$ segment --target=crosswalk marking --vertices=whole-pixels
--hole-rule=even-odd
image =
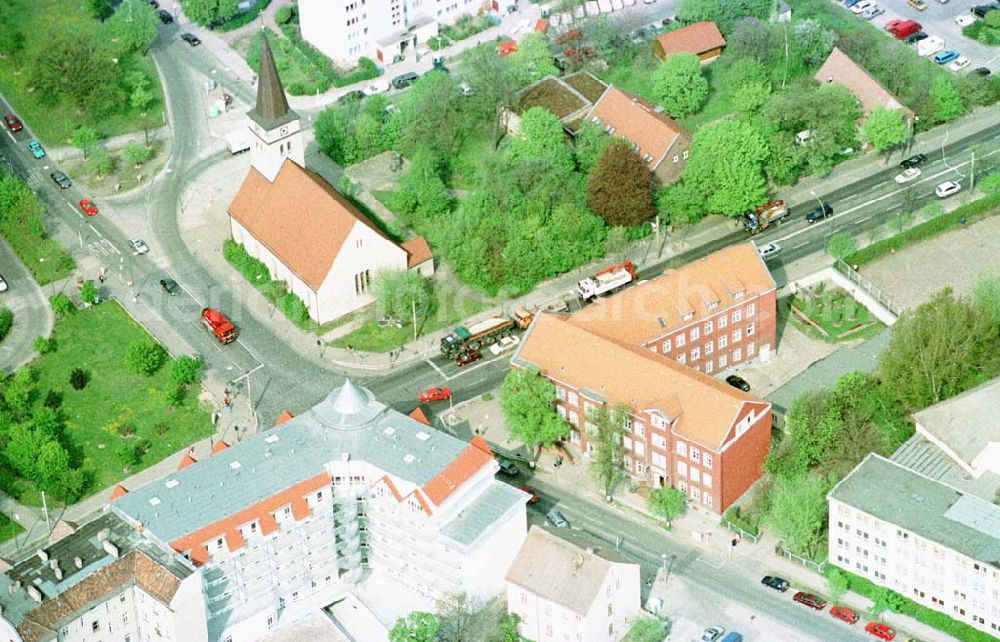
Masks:
[[[102,240],[91,242],[87,244],[92,254],[99,254],[103,256],[111,256],[120,255],[121,253],[112,242],[106,239],[100,239]]]

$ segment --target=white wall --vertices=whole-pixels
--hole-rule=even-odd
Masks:
[[[168,626],[172,629],[173,637],[167,639],[172,639],[178,642],[207,642],[208,638],[207,625],[207,617],[203,587],[203,581],[200,573],[193,573],[182,581],[169,606],[173,616],[168,621]]]
[[[511,564],[519,551],[527,533],[526,504],[522,503],[507,513],[503,521],[493,526],[489,534],[477,542],[474,549],[469,552],[462,565],[463,587],[466,593],[485,597],[495,595],[503,589],[505,583],[504,579]]]
[[[347,17],[345,7],[347,3],[343,0],[301,0],[298,4],[302,37],[338,64],[344,66],[352,66],[353,62],[348,55],[348,28],[346,24]]]
[[[640,587],[639,566],[632,564],[613,564],[611,571],[604,580],[585,620],[586,631],[583,639],[592,642],[609,640],[620,640],[627,632],[627,623],[640,611]],[[607,614],[609,604],[611,608],[611,615]],[[613,628],[609,636],[609,623]]]

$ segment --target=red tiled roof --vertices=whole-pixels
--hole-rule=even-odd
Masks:
[[[913,112],[900,103],[898,99],[865,70],[839,49],[835,47],[814,77],[819,84],[836,83],[846,88],[860,101],[865,115],[877,106],[902,110],[906,115],[908,119],[912,118]]]
[[[190,452],[187,452],[180,461],[177,468],[178,471],[182,470],[198,461],[192,456]]]
[[[656,111],[654,106],[643,99],[610,85],[588,116],[589,121],[599,117],[601,126],[614,128],[612,136],[624,138],[630,142],[639,146],[638,156],[644,157],[648,154],[653,160],[648,164],[651,171],[663,159],[670,147],[679,136],[690,138],[690,134],[665,114]]]
[[[491,461],[493,460],[493,455],[483,436],[476,436],[464,450],[438,474],[423,486],[423,491],[432,502],[438,506],[455,490]]]
[[[229,444],[223,440],[219,440],[212,446],[212,454],[216,454],[228,448]]]
[[[426,416],[419,406],[413,410],[408,416],[413,419],[425,425],[430,426],[430,423]]]
[[[276,421],[276,425],[279,426],[294,418],[294,415],[287,410],[283,410],[279,416]]]
[[[110,500],[112,501],[128,493],[129,491],[126,487],[121,484],[116,484],[113,489],[111,495]]]
[[[407,264],[407,268],[410,269],[432,258],[432,252],[425,238],[421,236],[417,236],[403,242],[400,246],[408,254]]]
[[[698,55],[725,46],[727,42],[713,21],[702,21],[678,29],[661,34],[656,37],[665,55],[673,53],[692,53]]]

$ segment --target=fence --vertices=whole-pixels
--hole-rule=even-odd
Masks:
[[[881,305],[898,318],[901,314],[901,310],[894,305],[885,295],[868,280],[863,277],[847,263],[841,259],[837,259],[834,265],[835,269],[846,277],[853,283],[857,285],[863,289]]]
[[[789,560],[811,569],[822,575],[827,563],[825,560],[821,563],[817,563],[813,561],[795,554],[791,552],[778,547],[776,552],[778,552]]]
[[[728,529],[733,532],[738,534],[742,540],[748,540],[755,544],[758,543],[760,535],[755,535],[745,530],[728,520],[724,520],[723,522]]]

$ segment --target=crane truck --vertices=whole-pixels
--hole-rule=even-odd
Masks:
[[[489,345],[511,334],[516,327],[514,321],[505,317],[495,317],[467,326],[457,326],[452,333],[441,339],[440,350],[447,359],[453,359],[466,349],[477,350],[483,346]]]
[[[600,296],[609,294],[635,281],[637,277],[631,261],[627,260],[622,263],[602,269],[592,276],[578,282],[577,292],[580,298],[586,301],[590,301]]]
[[[749,234],[756,234],[763,231],[773,224],[780,224],[784,219],[788,212],[788,210],[784,202],[780,200],[776,200],[761,205],[752,210],[747,210],[744,214],[743,222],[744,228]]]
[[[206,306],[201,313],[201,319],[203,324],[215,337],[222,344],[227,344],[237,340],[237,332],[235,327],[220,311]]]

